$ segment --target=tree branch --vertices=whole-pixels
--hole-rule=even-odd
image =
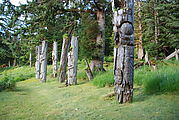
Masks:
[[[93,1],[95,5],[98,10],[102,10],[99,6],[97,2],[95,1],[97,0],[93,0]]]
[[[90,13],[93,14],[97,12],[91,10],[87,10],[73,9],[59,9],[57,12],[57,14],[64,12],[81,12]]]

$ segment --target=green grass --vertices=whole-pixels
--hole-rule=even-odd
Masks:
[[[144,93],[143,82],[142,82],[140,87],[135,85],[134,90],[134,96],[133,103],[122,104],[118,104],[114,97],[108,98],[107,95],[113,92],[113,87],[102,87],[104,88],[97,87],[92,84],[94,82],[89,82],[85,79],[84,70],[85,64],[80,63],[78,69],[78,85],[67,87],[65,87],[65,84],[58,83],[56,78],[51,78],[51,66],[48,67],[48,72],[47,83],[42,83],[38,80],[33,77],[28,78],[24,81],[17,82],[15,89],[11,90],[5,90],[0,93],[0,120],[51,120],[102,120],[161,120],[178,120],[179,116],[179,91],[170,92],[166,93],[156,94],[149,95]],[[106,68],[107,72],[97,74],[95,79],[97,80],[97,78],[105,81],[112,78],[112,71],[111,65]],[[11,73],[26,74],[26,72],[30,72],[34,73],[34,68],[25,68],[16,68],[7,70],[6,73]],[[144,69],[150,72],[150,68],[141,68]]]
[[[5,69],[4,71],[0,73],[0,78],[1,76],[2,75],[8,75],[14,77],[15,81],[21,81],[31,78],[35,76],[35,68],[34,67],[30,68],[29,66],[21,66],[23,67],[11,68],[9,69],[8,67],[6,71]]]
[[[144,88],[144,92],[148,94],[151,94],[159,92],[160,93],[168,92],[172,92],[178,90],[179,90],[179,62],[168,61],[170,62],[166,63],[169,65],[163,65],[159,64],[157,70],[153,70],[152,68],[145,66],[135,71],[134,82],[138,85],[142,85]]]
[[[99,87],[112,86],[114,83],[113,71],[111,69],[110,71],[102,72],[96,75],[97,76],[93,79],[92,83],[93,81],[93,84]]]
[[[0,72],[0,91],[6,89],[11,89],[15,87],[16,82],[21,81],[34,77],[34,68],[30,68],[27,66],[22,66],[24,67],[8,68],[5,69],[4,67],[1,71],[0,69],[1,74]]]
[[[0,92],[0,118],[3,120],[10,119],[17,120],[21,119],[26,120],[26,119],[35,120],[42,120],[46,119],[51,120],[67,119],[80,120],[88,119],[90,120],[94,119],[98,120],[100,119],[107,120],[111,119],[115,120],[119,120],[119,118],[123,120],[177,120],[179,111],[179,97],[178,93],[147,96],[142,94],[140,89],[136,87],[134,94],[134,102],[131,104],[118,104],[114,98],[111,100],[106,100],[105,96],[113,91],[113,88],[110,87],[100,88],[93,86],[89,83],[68,87],[63,87],[63,85],[53,80],[48,79],[46,83],[41,83],[33,78],[25,81],[18,82],[16,89],[13,91],[6,91]]]
[[[143,87],[144,88],[144,92],[148,94],[153,94],[159,92],[157,93],[172,92],[178,90],[179,90],[179,62],[175,61],[167,61],[169,62],[165,62],[165,64],[158,64],[158,68],[157,70],[153,70],[153,68],[148,66],[144,66],[139,68],[135,70],[134,75],[134,81],[135,85],[138,85]],[[113,73],[113,71],[108,69],[107,70],[106,72],[101,72],[95,75],[93,82],[94,85],[99,87],[112,86],[114,82]],[[111,64],[110,66],[112,66]]]

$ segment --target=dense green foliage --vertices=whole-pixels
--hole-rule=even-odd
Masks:
[[[90,58],[96,57],[97,52],[98,54],[98,49],[96,43],[96,38],[97,34],[101,31],[99,31],[97,22],[94,18],[89,15],[91,14],[85,14],[82,16],[81,23],[79,26],[80,28],[78,35],[82,37],[79,37],[80,51],[80,58],[84,59],[85,58],[92,59]]]
[[[165,57],[172,53],[175,49],[176,48],[178,48],[179,44],[179,32],[178,27],[179,29],[179,22],[178,18],[179,12],[178,14],[179,9],[177,6],[178,2],[179,4],[178,0],[147,0],[143,2],[142,3],[142,8],[143,36],[143,43],[145,50],[149,51],[149,55],[153,57],[157,56],[158,58],[161,57]]]
[[[13,59],[17,59],[23,54],[19,54],[21,53],[17,51],[19,51],[20,41],[17,40],[17,37],[19,33],[18,28],[21,24],[20,23],[19,16],[21,15],[19,11],[19,7],[17,7],[11,4],[12,3],[8,0],[3,0],[1,4],[0,2],[0,17],[1,15],[0,22],[0,64],[7,63],[8,61],[12,61]]]
[[[95,2],[91,0],[87,1],[83,0],[79,1],[68,1],[60,2],[57,0],[43,0],[43,2],[33,0],[32,2],[28,2],[28,4],[17,6],[12,5],[9,0],[2,0],[0,8],[0,14],[2,17],[0,20],[0,64],[8,64],[8,61],[16,63],[22,65],[29,63],[29,54],[32,53],[33,64],[35,60],[35,46],[40,45],[42,40],[48,41],[48,63],[52,62],[51,61],[51,57],[52,45],[53,41],[57,41],[59,49],[59,57],[61,50],[62,42],[62,38],[63,34],[68,34],[73,33],[79,37],[80,43],[80,58],[88,58],[97,57],[98,49],[95,42],[96,35],[99,31],[96,19],[96,9],[103,9],[105,13],[105,55],[108,56],[112,55],[113,51],[112,18],[112,10],[111,6],[110,1],[104,0],[97,1]],[[147,0],[145,1],[140,1],[142,5],[141,11],[142,19],[142,32],[143,36],[142,40],[144,49],[149,52],[149,56],[154,57],[161,58],[161,59],[165,57],[174,51],[179,45],[178,38],[179,40],[178,7],[177,8],[178,0]],[[135,17],[135,27],[136,33],[135,38],[137,42],[138,39],[138,22],[139,20],[137,15],[139,11],[136,8]],[[157,34],[155,29],[157,26]]]
[[[11,89],[15,87],[16,83],[15,79],[13,79],[15,78],[10,75],[4,74],[6,75],[1,75],[0,78],[0,91],[7,89]]]
[[[8,69],[1,72],[0,75],[0,90],[2,90],[15,87],[15,83],[21,81],[23,81],[30,78],[34,77],[34,68],[30,68],[27,66],[22,66],[24,67],[19,67],[14,69],[12,68],[8,70]]]

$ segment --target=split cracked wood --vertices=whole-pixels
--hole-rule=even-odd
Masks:
[[[72,35],[71,41],[71,45],[70,50],[68,54],[68,76],[67,85],[72,85],[77,84],[77,69],[78,55],[78,41],[77,37],[73,36]]]
[[[133,27],[134,19],[134,0],[114,0],[112,1],[113,17],[113,30],[115,35],[115,39],[114,58],[114,77],[115,81],[114,86],[115,84],[115,94],[116,92],[118,102],[121,103],[132,102],[133,94],[133,86],[134,66],[134,25]]]
[[[47,49],[48,45],[46,41],[42,41],[42,45],[40,59],[41,66],[40,69],[40,76],[41,82],[46,82],[47,70]]]
[[[63,42],[61,56],[60,62],[59,73],[59,79],[58,77],[59,81],[60,82],[64,82],[66,78],[66,70],[67,60],[67,56],[70,44],[71,38],[70,40],[68,36],[63,36]]]
[[[36,79],[40,79],[40,66],[41,68],[40,60],[41,46],[36,46],[36,56],[37,54],[36,59],[35,67],[36,69]]]
[[[53,73],[53,77],[57,77],[58,67],[58,46],[56,41],[54,41],[53,46],[52,57],[52,61]]]

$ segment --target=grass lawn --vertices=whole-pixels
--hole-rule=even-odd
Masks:
[[[164,94],[147,96],[143,94],[141,88],[136,88],[134,94],[134,102],[131,104],[118,104],[114,98],[108,100],[105,96],[113,91],[113,88],[108,87],[102,88],[98,88],[94,86],[90,83],[87,83],[69,87],[63,87],[63,84],[58,84],[55,80],[50,80],[46,83],[41,83],[34,78],[24,81],[18,83],[16,89],[12,91],[7,91],[0,92],[0,120],[18,120],[22,119],[40,120],[48,119],[49,120],[59,119],[80,120],[93,119],[100,120],[98,119],[111,120],[147,120],[177,120],[179,117],[179,95],[177,92],[168,94]]]
[[[134,93],[134,98],[133,103],[122,104],[118,104],[114,97],[109,98],[105,96],[113,92],[113,87],[106,87],[100,88],[93,85],[93,83],[86,80],[81,79],[85,74],[79,71],[79,84],[75,86],[65,87],[64,88],[64,84],[58,83],[56,79],[50,77],[50,73],[47,79],[47,83],[41,83],[37,80],[33,76],[24,81],[17,82],[15,90],[3,90],[0,94],[0,120],[65,120],[127,120],[179,120],[179,91],[172,92],[166,93],[161,93],[149,95],[145,94],[142,86],[135,86]],[[80,71],[83,71],[82,68],[85,68],[79,66]],[[12,69],[11,72],[16,71],[16,69]],[[22,69],[21,71],[25,72],[26,69]]]

